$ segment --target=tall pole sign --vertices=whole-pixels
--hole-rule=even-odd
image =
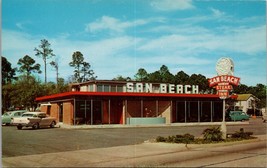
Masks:
[[[223,119],[221,127],[221,130],[223,134],[223,139],[226,139],[227,134],[225,118],[225,98],[226,100],[229,96],[229,91],[233,89],[233,85],[237,86],[239,83],[241,78],[233,76],[234,74],[234,65],[233,61],[229,58],[227,58],[223,57],[218,60],[216,66],[217,76],[213,77],[214,78],[209,79],[209,86],[211,87],[215,87],[220,98],[221,99],[223,100]]]

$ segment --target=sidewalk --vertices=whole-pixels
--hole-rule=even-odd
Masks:
[[[73,125],[61,124],[57,124],[56,127],[58,127],[68,129],[85,129],[104,128],[138,128],[143,127],[143,128],[147,127],[151,128],[152,127],[163,127],[182,126],[219,126],[223,123],[221,122],[194,122],[190,123],[179,123],[161,124],[150,124],[134,125],[130,125],[126,124],[126,125],[119,124],[115,124],[97,125]],[[227,120],[226,125],[248,125],[249,123],[249,121],[243,121],[245,122],[238,121],[234,122],[232,121],[228,121]]]
[[[171,163],[193,159],[203,157],[207,157],[215,154],[212,152],[207,152],[203,153],[202,150],[212,149],[216,149],[217,151],[226,150],[227,152],[231,151],[235,151],[241,148],[244,150],[244,148],[253,148],[258,143],[266,144],[266,135],[259,135],[257,139],[247,140],[240,142],[220,143],[216,144],[189,144],[186,149],[185,144],[154,143],[146,142],[140,144],[107,148],[101,148],[54,153],[48,153],[36,155],[29,155],[23,156],[2,158],[3,167],[141,167],[145,166],[148,167],[152,167],[159,166],[166,163]]]

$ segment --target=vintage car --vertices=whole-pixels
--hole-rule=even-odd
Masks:
[[[241,111],[230,111],[229,116],[230,117],[232,121],[240,121],[249,120],[250,117],[245,112]]]
[[[48,116],[45,112],[26,112],[20,117],[16,118],[12,118],[11,123],[12,124],[17,126],[17,129],[21,129],[24,127],[32,127],[32,129],[37,129],[41,127],[50,126],[51,128],[55,127],[56,123],[56,118]]]
[[[10,125],[11,123],[11,118],[21,117],[24,112],[25,114],[26,110],[19,110],[17,111],[11,111],[5,112],[2,116],[2,124],[6,125]]]

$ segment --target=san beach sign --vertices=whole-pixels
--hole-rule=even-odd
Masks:
[[[229,97],[229,90],[231,90],[233,89],[232,85],[237,86],[239,85],[240,79],[241,78],[233,76],[234,72],[234,66],[233,61],[229,58],[224,58],[224,57],[219,59],[216,65],[216,69],[218,76],[212,77],[214,78],[209,79],[209,86],[211,87],[215,87],[219,96],[221,99],[225,99]]]
[[[143,83],[139,82],[139,83],[128,82],[126,85],[126,91],[129,92],[136,92],[155,93],[169,93],[188,94],[197,94],[199,93],[199,89],[198,85],[185,85],[177,84],[179,85],[171,84],[161,83],[157,84],[147,83]]]

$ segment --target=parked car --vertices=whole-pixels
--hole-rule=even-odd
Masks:
[[[56,119],[57,118],[48,116],[45,112],[26,112],[20,117],[16,118],[12,118],[11,124],[12,122],[12,124],[17,126],[17,129],[21,129],[24,127],[32,127],[32,129],[37,129],[41,127],[45,127],[50,126],[51,128],[55,127],[56,123]]]
[[[230,117],[232,121],[240,121],[249,120],[250,116],[245,113],[246,112],[240,111],[230,111],[229,116]]]
[[[5,112],[2,116],[2,124],[6,125],[10,125],[11,123],[11,118],[21,117],[24,112],[25,114],[26,110],[20,110],[18,111],[11,111]]]

